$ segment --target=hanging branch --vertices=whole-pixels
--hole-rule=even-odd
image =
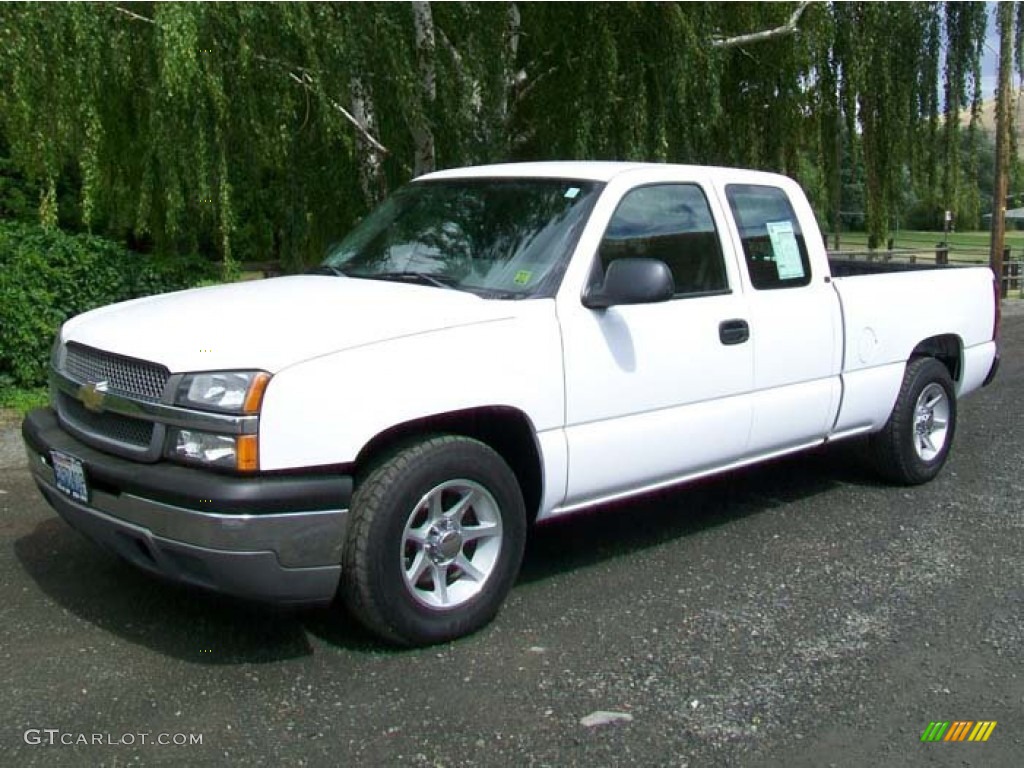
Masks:
[[[294,67],[270,58],[257,54],[253,57],[263,62],[288,69],[287,76],[295,82],[309,91],[314,91],[316,83],[306,68],[296,66]],[[389,154],[389,150],[376,139],[359,120],[334,99],[327,95],[327,102],[342,115],[347,121],[351,123],[370,145],[383,154]],[[119,6],[115,6],[114,10],[127,16],[133,20],[156,25],[156,21]]]
[[[119,6],[115,6],[114,10],[127,16],[134,20],[154,25],[156,24],[155,20],[138,14],[134,12]]]
[[[798,32],[797,25],[802,14],[810,4],[812,0],[802,0],[790,17],[786,24],[772,29],[727,38],[717,37],[712,41],[712,48],[729,48],[751,43],[761,42],[779,37],[787,36]]]
[[[389,154],[389,150],[377,140],[357,118],[331,97],[326,96],[328,103],[342,115],[346,120],[350,122],[370,145],[383,154]],[[312,91],[317,85],[310,74],[304,72],[301,77],[294,72],[288,72],[288,77],[301,86]]]

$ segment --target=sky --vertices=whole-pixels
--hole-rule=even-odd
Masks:
[[[982,94],[984,100],[994,100],[998,74],[999,38],[996,20],[996,2],[986,2],[986,8],[988,15],[988,22],[986,40],[983,48],[982,65]],[[1014,87],[1021,87],[1020,78],[1014,73],[1012,81]]]
[[[983,49],[982,62],[982,91],[983,99],[987,100],[994,99],[997,82],[999,41],[995,15],[996,2],[987,2],[986,7],[988,14],[988,26],[985,45]]]

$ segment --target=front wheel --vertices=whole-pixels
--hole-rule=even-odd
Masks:
[[[502,458],[486,444],[460,436],[441,436],[414,443],[384,461],[360,483],[353,498],[343,560],[342,595],[351,612],[373,632],[400,645],[427,645],[465,635],[487,624],[499,610],[518,573],[525,543],[526,519],[523,500],[515,476]]]
[[[899,395],[889,419],[881,431],[871,436],[869,445],[876,468],[887,479],[905,485],[921,484],[934,478],[945,464],[954,438],[957,413],[957,404],[953,384],[946,366],[934,358],[916,358],[908,363]]]

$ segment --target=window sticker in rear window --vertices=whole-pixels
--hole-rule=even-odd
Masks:
[[[726,193],[741,239],[748,272],[752,287],[757,290],[790,289],[810,285],[812,270],[806,242],[798,219],[784,190],[777,187],[752,184],[731,184],[726,186]]]
[[[793,224],[790,220],[774,222],[766,222],[766,226],[771,243],[779,279],[783,280],[804,278],[805,274],[799,247],[796,239]]]

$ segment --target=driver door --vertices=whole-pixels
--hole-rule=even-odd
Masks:
[[[560,305],[566,385],[566,434],[569,462],[565,508],[626,494],[640,486],[652,487],[738,459],[745,453],[752,421],[751,396],[754,374],[746,301],[738,286],[734,255],[719,235],[723,214],[714,195],[709,195],[698,183],[661,183],[632,188],[623,195],[606,229],[594,261],[592,279],[599,284],[609,263],[617,258],[644,257],[660,259],[668,265],[675,281],[675,296],[669,301],[596,310],[585,308],[578,298]]]

